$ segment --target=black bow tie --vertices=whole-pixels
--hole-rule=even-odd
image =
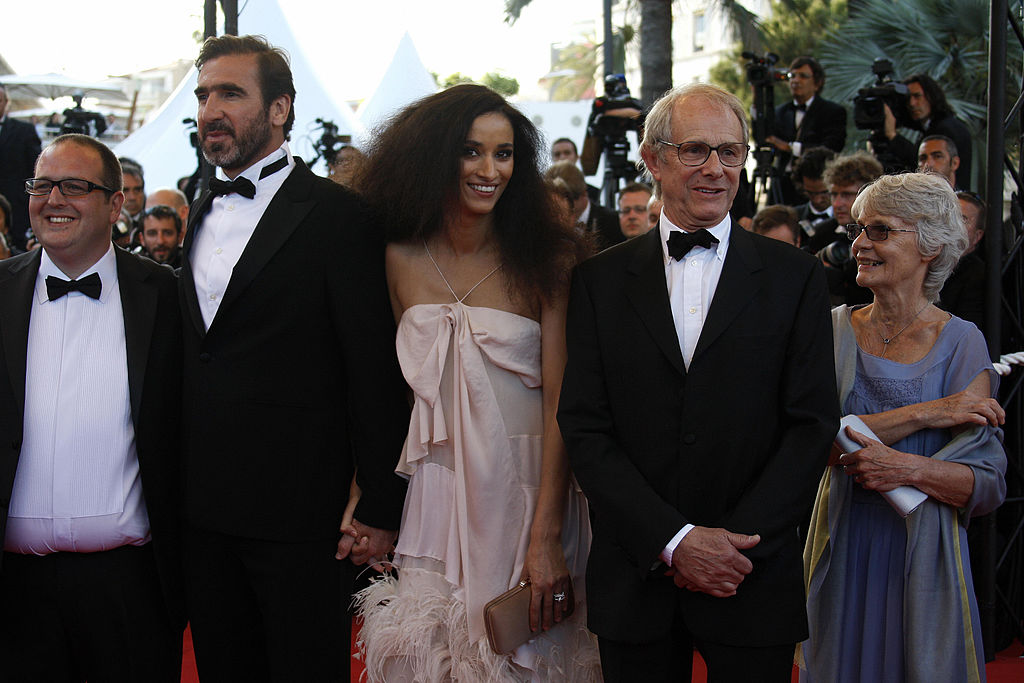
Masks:
[[[224,181],[212,176],[209,183],[209,189],[214,196],[229,194],[233,192],[250,199],[255,197],[256,188],[251,181],[243,177],[239,177],[231,181]],[[275,173],[288,165],[288,158],[287,154],[276,161],[264,167],[261,172],[259,178],[261,180]]]
[[[714,244],[719,243],[719,240],[712,235],[707,229],[701,229],[691,233],[673,230],[670,235],[667,241],[669,255],[677,261],[681,260],[693,247],[698,246],[705,248],[709,248]]]
[[[824,220],[830,218],[829,214],[825,213],[818,213],[810,212],[810,217],[812,221]]]
[[[49,300],[53,301],[58,299],[72,291],[78,291],[93,299],[99,299],[101,292],[101,281],[98,273],[94,273],[80,280],[64,280],[60,278],[52,276],[47,276],[45,280]]]
[[[209,189],[214,196],[235,193],[252,200],[255,196],[256,188],[252,182],[243,176],[231,181],[224,181],[215,177],[211,177],[209,183]]]
[[[797,110],[806,112],[807,108],[807,103],[797,103],[796,102],[795,107]]]

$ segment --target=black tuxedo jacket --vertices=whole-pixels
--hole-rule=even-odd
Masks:
[[[591,201],[587,225],[587,230],[595,235],[596,249],[601,250],[618,243],[625,241],[625,237],[622,233],[618,215],[615,211],[604,207]]]
[[[816,146],[824,146],[838,153],[842,151],[846,137],[846,110],[842,105],[826,100],[819,95],[815,97],[807,109],[799,130],[795,123],[796,105],[790,100],[776,108],[774,120],[774,134],[786,142],[799,141],[804,149]],[[780,153],[779,158],[783,169],[791,157],[788,153]]]
[[[28,196],[25,191],[24,183],[26,179],[32,177],[34,172],[34,164],[41,150],[41,144],[34,126],[7,116],[0,130],[0,194],[4,195],[12,205],[13,216],[12,223],[8,228],[13,243],[23,250],[26,243],[25,234],[29,227],[28,210]]]
[[[774,135],[787,142],[801,142],[803,151],[815,146],[824,146],[838,153],[842,151],[846,138],[846,109],[839,104],[824,99],[818,94],[806,110],[801,126],[798,130],[795,123],[796,106],[791,100],[777,107],[774,118]],[[794,186],[786,169],[793,157],[789,152],[776,151],[774,164],[781,183],[783,202],[792,205],[799,203],[801,196]]]
[[[191,209],[180,279],[180,301],[184,311],[185,517],[194,526],[236,536],[276,541],[312,541],[336,537],[356,463],[362,494],[355,517],[370,526],[397,529],[406,485],[394,472],[408,426],[409,407],[395,353],[395,330],[384,278],[383,241],[366,219],[361,201],[337,184],[315,176],[300,161],[268,206],[235,267],[217,314],[208,331],[204,329],[189,254],[212,196],[206,192]]]
[[[839,423],[827,291],[820,263],[794,247],[749,233],[734,223],[722,273],[689,369],[685,369],[670,309],[659,230],[654,230],[584,261],[574,273],[568,312],[568,356],[558,418],[575,474],[591,505],[594,538],[587,569],[588,624],[597,635],[619,641],[644,642],[667,634],[677,605],[694,636],[723,644],[761,646],[798,642],[807,636],[798,529],[810,505]],[[657,558],[670,539],[687,523],[762,536],[760,544],[745,553],[755,566],[733,597],[722,599],[677,588]]]
[[[151,528],[153,549],[172,623],[184,626],[180,563],[179,491],[180,487],[181,321],[177,301],[177,286],[171,269],[115,248],[119,285],[124,320],[130,402],[142,485]],[[33,292],[42,254],[38,250],[0,262],[0,435],[0,543],[3,539],[23,434],[27,347]]]

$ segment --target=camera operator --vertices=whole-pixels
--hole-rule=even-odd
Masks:
[[[854,222],[850,210],[861,189],[883,174],[883,166],[871,154],[863,151],[837,157],[826,165],[823,178],[829,189],[832,202],[833,218],[822,223],[805,247],[817,255],[825,267],[832,305],[867,303],[872,300],[872,292],[856,284],[857,266],[851,255],[851,243],[843,226]]]
[[[912,128],[923,132],[923,136],[942,135],[948,137],[955,143],[960,159],[957,175],[960,187],[970,187],[971,181],[972,139],[967,126],[955,116],[947,101],[943,90],[935,80],[924,74],[915,74],[903,80],[907,88],[907,108]],[[897,132],[897,114],[886,104],[884,109],[885,113],[884,134],[888,141],[889,154],[893,154],[908,171],[917,168],[917,145]]]
[[[626,134],[630,131],[642,136],[644,118],[643,103],[631,96],[624,74],[607,74],[605,78],[605,95],[595,99],[587,126],[587,134],[584,141],[583,152],[580,159],[583,172],[587,175],[595,175],[602,152],[605,158],[604,182],[601,189],[603,205],[610,207],[615,206],[615,198],[619,188],[619,181],[632,182],[637,176],[636,163],[627,158],[630,146]]]
[[[793,161],[801,156],[804,149],[814,146],[823,146],[840,153],[845,145],[847,112],[842,105],[826,100],[818,95],[825,85],[825,72],[821,65],[811,57],[801,56],[790,64],[788,81],[793,100],[776,107],[773,132],[765,140],[777,150],[775,164],[782,190],[782,199],[785,204],[795,206],[802,202],[802,198],[789,177]]]

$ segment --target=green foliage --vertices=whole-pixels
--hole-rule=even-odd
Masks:
[[[520,86],[518,82],[515,78],[505,76],[497,72],[489,72],[482,77],[481,83],[506,97],[510,97],[516,95],[519,91]]]
[[[459,72],[456,72],[438,82],[442,89],[451,87],[458,84],[465,83],[474,83],[475,81],[471,77],[464,75]]]
[[[830,92],[841,101],[851,101],[858,89],[874,83],[871,67],[874,58],[885,57],[893,62],[897,79],[921,72],[932,76],[943,88],[950,104],[960,118],[978,128],[985,118],[988,63],[988,37],[989,3],[985,0],[860,0],[855,13],[824,41],[821,53],[823,63],[828,71]],[[1008,83],[1020,83],[1021,46],[1011,38],[1007,53]],[[1009,4],[1019,8],[1019,0]]]
[[[558,75],[550,78],[551,96],[552,101],[573,101],[593,97],[597,70],[597,57],[601,49],[601,44],[592,36],[586,36],[559,49],[552,72]]]
[[[827,34],[836,30],[847,16],[847,0],[776,0],[771,3],[771,15],[760,24],[761,38],[766,48],[780,56],[779,64],[783,69],[797,57],[807,55],[818,57],[820,44]]]
[[[772,52],[780,56],[775,68],[783,70],[797,57],[804,55],[819,56],[819,47],[826,34],[837,29],[847,15],[847,0],[776,0],[771,3],[772,13],[769,18],[753,23],[757,33],[740,42],[731,52],[728,58],[720,60],[710,71],[710,82],[720,86],[735,94],[749,107],[753,98],[751,89],[746,78],[746,60],[740,54],[745,50],[759,53]],[[775,104],[783,103],[790,97],[788,87],[783,80],[775,84]]]

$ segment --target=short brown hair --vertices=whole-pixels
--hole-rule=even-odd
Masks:
[[[100,180],[104,186],[116,192],[123,190],[123,178],[121,165],[116,155],[105,144],[90,136],[72,133],[59,136],[51,143],[51,147],[66,144],[73,144],[94,150],[100,158],[102,167]]]
[[[774,228],[781,225],[788,227],[793,235],[794,243],[799,243],[801,234],[797,212],[791,207],[784,205],[770,205],[760,210],[752,219],[751,231],[762,235]]]
[[[884,174],[884,170],[881,164],[870,154],[864,150],[849,154],[841,155],[826,164],[823,179],[826,185],[830,187],[834,185],[842,186],[853,184],[860,186],[875,180]]]

